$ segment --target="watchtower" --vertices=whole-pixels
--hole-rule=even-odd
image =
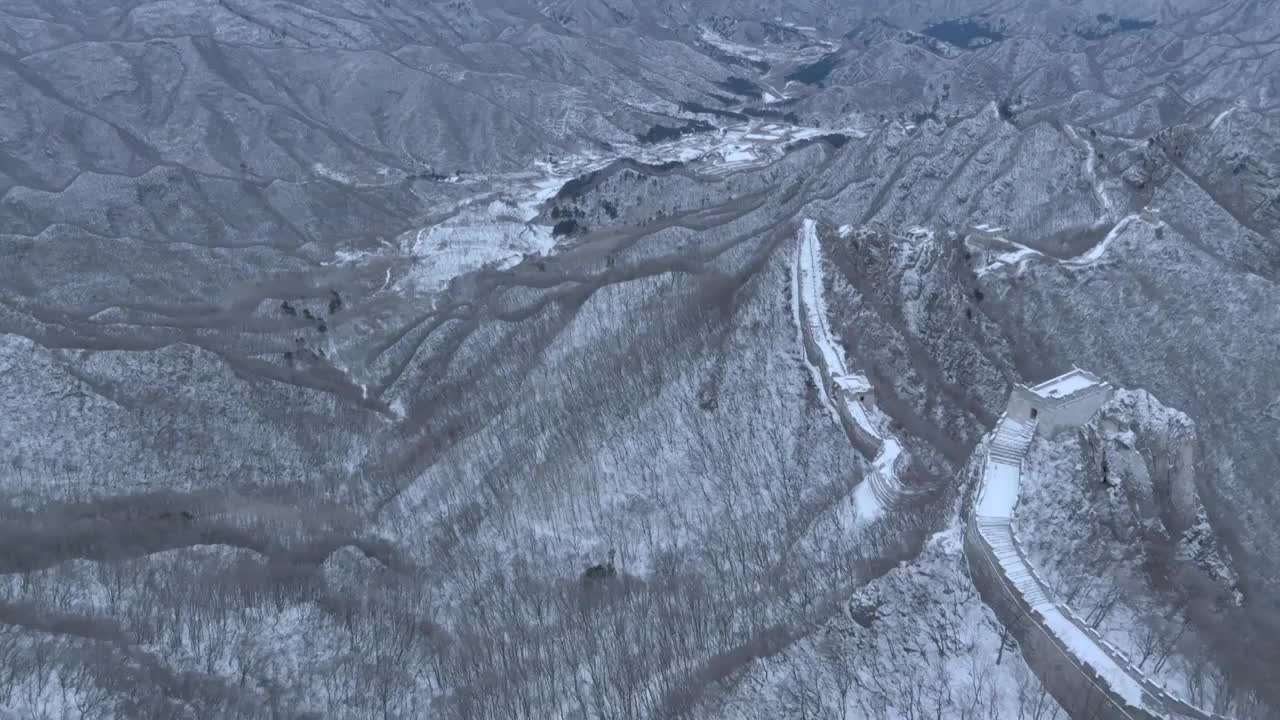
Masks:
[[[1035,420],[1037,424],[1037,433],[1051,437],[1063,428],[1080,426],[1088,422],[1093,416],[1113,395],[1114,388],[1093,374],[1074,367],[1069,372],[1034,386],[1016,385],[1010,397],[1007,413],[1012,417],[1024,420]]]

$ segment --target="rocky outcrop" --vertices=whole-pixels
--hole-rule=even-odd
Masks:
[[[1087,439],[1086,447],[1103,473],[1103,481],[1119,488],[1135,503],[1141,506],[1147,516],[1161,517],[1173,532],[1181,532],[1191,527],[1203,509],[1196,489],[1194,476],[1195,430],[1191,419],[1183,413],[1165,407],[1143,390],[1122,390],[1103,409],[1096,421],[1084,429]]]
[[[1154,560],[1151,571],[1177,578],[1180,569],[1195,568],[1239,602],[1238,580],[1229,551],[1216,540],[1196,484],[1197,436],[1195,423],[1183,412],[1165,406],[1145,390],[1120,390],[1101,410],[1095,419],[1080,429],[1080,446],[1087,486],[1105,487],[1109,502],[1096,504],[1097,524]]]

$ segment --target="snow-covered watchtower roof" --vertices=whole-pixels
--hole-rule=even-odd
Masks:
[[[1084,425],[1109,399],[1115,389],[1092,373],[1076,368],[1067,373],[1030,387],[1018,384],[1011,393],[1007,413],[1016,419],[1037,421],[1037,433],[1052,437],[1060,429]]]
[[[862,394],[870,391],[872,387],[868,380],[864,375],[858,374],[843,374],[838,375],[833,378],[834,383],[842,390],[851,394]]]
[[[1062,400],[1081,393],[1093,387],[1105,384],[1101,379],[1093,374],[1074,367],[1071,371],[1029,388],[1030,392],[1034,395],[1047,400]]]

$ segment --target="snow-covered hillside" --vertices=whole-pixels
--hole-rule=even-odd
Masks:
[[[1097,699],[1168,692],[1234,720],[1274,719],[1280,706],[1280,372],[1280,52],[1280,12],[1254,0],[1018,2],[772,0],[98,1],[14,0],[0,4],[0,717],[17,719],[274,718],[521,720],[1020,718],[1082,715],[1062,677]],[[1025,607],[1059,608],[1034,626],[1079,652],[1055,653],[1006,618],[983,574],[995,572]],[[1011,399],[1053,376],[1035,422],[1002,423]],[[1122,388],[1094,419],[1073,402],[1095,384],[1075,364]],[[999,549],[972,557],[975,500]]]

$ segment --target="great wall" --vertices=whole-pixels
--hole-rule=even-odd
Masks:
[[[1073,717],[1139,720],[1190,718],[1198,720],[1226,720],[1221,716],[1200,709],[1173,695],[1137,668],[1124,653],[1107,642],[1069,607],[1057,601],[1021,547],[1012,524],[1018,500],[1026,455],[1036,434],[1046,436],[1087,423],[1112,396],[1112,387],[1089,373],[1078,369],[1033,387],[1015,386],[1006,409],[990,436],[983,461],[981,479],[967,523],[964,546],[971,577],[983,599],[1017,641],[1028,664],[1059,703]]]
[[[855,491],[855,502],[860,518],[871,519],[900,505],[912,495],[899,478],[907,458],[898,439],[887,431],[888,423],[875,405],[873,388],[864,374],[851,372],[842,346],[830,329],[824,297],[820,248],[815,221],[806,219],[803,223],[792,267],[792,301],[794,317],[806,361],[825,405],[844,429],[854,447],[872,463],[872,470]]]
[[[1113,387],[1079,368],[1035,386],[1015,385],[1006,410],[991,433],[983,456],[981,478],[964,533],[964,553],[970,576],[981,597],[1018,644],[1027,664],[1057,701],[1072,717],[1105,720],[1228,720],[1223,716],[1202,710],[1177,697],[1142,672],[1124,653],[1106,641],[1068,606],[1057,601],[1021,547],[1013,525],[1026,455],[1036,435],[1047,436],[1088,423],[1113,394]],[[859,517],[870,519],[901,505],[909,493],[898,478],[905,456],[898,440],[883,429],[889,425],[874,403],[873,389],[863,374],[850,372],[843,348],[831,331],[824,297],[820,246],[815,221],[804,220],[792,266],[793,311],[805,358],[825,405],[844,428],[853,445],[873,463],[873,470],[854,492]]]

